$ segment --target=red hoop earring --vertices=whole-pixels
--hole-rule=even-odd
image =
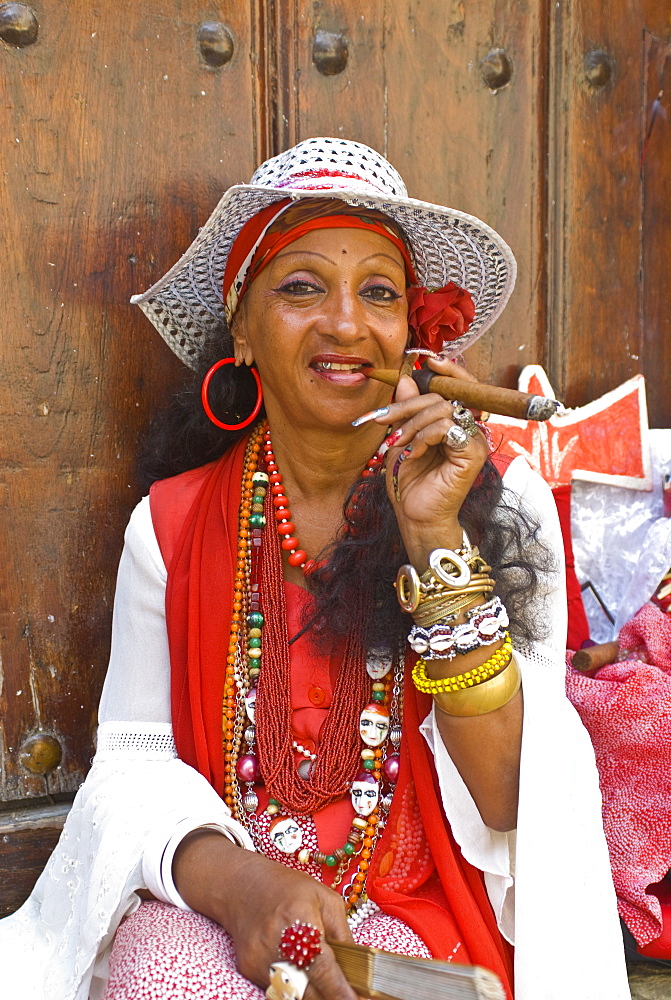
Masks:
[[[218,360],[208,371],[202,383],[201,394],[202,405],[210,421],[220,428],[226,430],[239,430],[252,423],[260,411],[263,400],[262,386],[258,372],[255,368],[249,369],[256,382],[257,388],[257,398],[251,414],[242,422],[235,424],[227,424],[219,420],[214,414],[209,404],[208,393],[211,380],[218,369],[225,365],[234,364],[236,360],[232,357]]]

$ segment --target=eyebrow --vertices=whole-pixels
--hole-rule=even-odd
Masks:
[[[277,254],[274,259],[278,260],[284,257],[294,255],[306,255],[315,256],[325,260],[335,265],[334,261],[322,254],[313,251],[301,250],[288,250],[283,253]]]
[[[383,252],[377,252],[362,260],[361,263],[364,263],[369,260],[373,259],[377,257],[384,257],[394,264],[402,270],[405,271],[405,266],[397,260],[390,255]]]
[[[294,255],[308,255],[318,257],[326,261],[335,266],[336,262],[324,255],[314,251],[302,250],[288,250],[284,252],[277,254],[274,259],[278,260],[284,257]],[[400,269],[405,271],[404,263],[402,264],[390,255],[381,251],[370,255],[361,261],[362,264],[378,257],[384,257]]]

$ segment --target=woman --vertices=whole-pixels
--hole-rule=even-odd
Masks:
[[[512,289],[515,262],[502,239],[471,216],[407,199],[402,179],[370,148],[342,140],[313,138],[261,166],[249,185],[228,191],[184,259],[138,302],[179,356],[199,372],[214,362],[203,383],[203,414],[186,401],[164,421],[154,460],[162,476],[131,518],[119,572],[110,667],[101,704],[98,754],[53,858],[25,907],[5,923],[5,942],[30,941],[37,953],[19,981],[25,997],[259,997],[354,998],[326,941],[353,940],[408,954],[482,965],[494,971],[515,1000],[628,997],[591,747],[563,693],[565,606],[558,560],[560,537],[549,493],[519,459],[505,471],[503,490],[484,435],[469,412],[402,379],[395,394],[365,375],[365,367],[400,369],[409,347],[429,352],[432,370],[469,378],[449,360],[497,318]]]

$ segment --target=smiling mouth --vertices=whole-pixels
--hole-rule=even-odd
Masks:
[[[327,361],[322,362],[316,362],[313,367],[319,370],[339,372],[356,372],[361,371],[364,366],[362,363],[338,363]]]

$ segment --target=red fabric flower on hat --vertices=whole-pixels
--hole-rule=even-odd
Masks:
[[[436,353],[442,352],[444,341],[454,341],[467,332],[475,316],[475,305],[469,292],[450,281],[445,287],[430,291],[425,286],[407,288],[408,310],[408,324],[411,335],[411,346],[428,349]]]

